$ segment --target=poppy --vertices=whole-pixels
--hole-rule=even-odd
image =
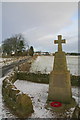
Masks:
[[[59,107],[63,105],[59,102],[52,102],[49,104],[53,107]]]

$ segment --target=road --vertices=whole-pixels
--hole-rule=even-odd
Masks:
[[[3,77],[4,76],[14,68],[14,67],[19,65],[29,60],[31,57],[28,57],[28,58],[17,61],[10,64],[2,67],[1,69],[0,67],[0,76]]]

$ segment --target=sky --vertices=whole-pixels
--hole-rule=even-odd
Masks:
[[[10,37],[13,35],[17,34],[22,33],[25,39],[25,42],[26,40],[31,47],[31,45],[34,47],[35,51],[46,51],[53,52],[57,51],[57,48],[59,46],[54,44],[54,40],[57,40],[57,35],[61,35],[60,34],[63,36],[63,39],[66,39],[66,44],[63,45],[63,50],[67,52],[77,52],[78,50],[78,3],[76,2],[11,2],[3,2],[2,5],[2,38],[0,39],[0,43],[5,39]],[[0,6],[1,8],[1,4]],[[1,19],[0,21],[1,23]]]

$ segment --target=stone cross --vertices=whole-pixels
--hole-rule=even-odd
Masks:
[[[66,55],[64,51],[62,51],[62,43],[64,43],[67,41],[64,39],[62,39],[62,35],[58,35],[58,40],[55,40],[54,43],[57,44],[58,44],[58,52],[55,52],[54,61],[53,69],[50,74],[49,83],[49,87],[48,100],[51,101],[58,101],[64,103],[71,103],[72,101],[72,95],[71,86],[70,75],[70,71],[68,71],[67,66]]]
[[[58,40],[54,40],[54,44],[58,44],[58,51],[62,51],[62,43],[66,43],[66,40],[64,39],[62,39],[62,35],[58,35]]]

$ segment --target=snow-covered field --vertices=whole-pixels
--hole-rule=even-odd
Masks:
[[[53,67],[54,60],[54,56],[38,56],[38,57],[34,62],[31,67],[30,72],[36,72],[41,71],[41,73],[50,73],[52,71]],[[76,56],[69,56],[65,57],[67,58],[67,66],[70,71],[71,74],[78,75],[79,73],[80,66],[79,61],[80,61],[80,57]]]

